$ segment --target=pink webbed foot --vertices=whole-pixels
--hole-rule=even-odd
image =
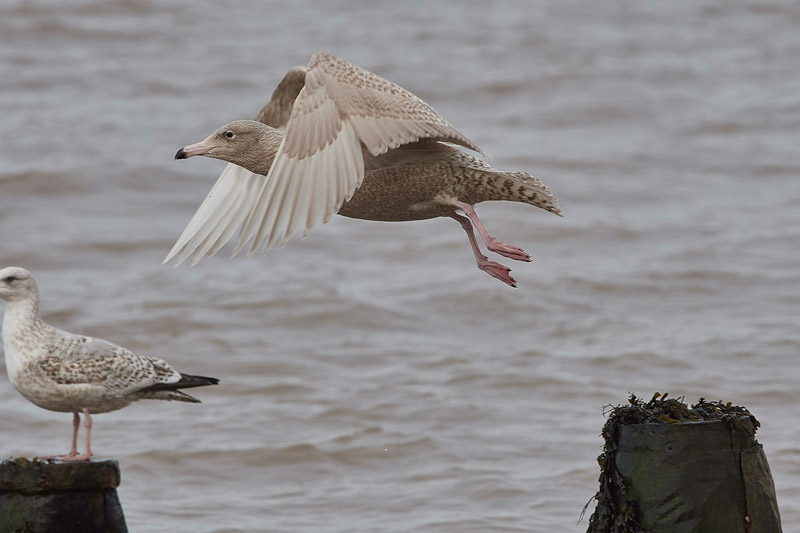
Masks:
[[[57,459],[61,461],[68,462],[83,461],[90,460],[92,456],[88,456],[85,454],[77,455],[73,455],[65,454],[67,455],[56,456],[52,459]]]
[[[527,262],[531,262],[531,258],[530,255],[520,248],[509,244],[498,241],[495,237],[490,237],[490,239],[486,241],[487,249],[491,251],[512,259]]]
[[[517,283],[510,275],[511,269],[501,264],[491,261],[485,256],[480,251],[469,219],[453,212],[450,216],[460,223],[467,234],[472,249],[479,269],[512,287],[517,287]],[[527,257],[522,250],[511,247],[510,248],[518,250]],[[499,242],[505,247],[510,246]]]
[[[66,454],[50,456],[42,457],[42,459],[50,460],[69,461],[78,461],[89,460],[91,457],[91,455],[86,456],[86,453],[80,455],[75,451],[71,451]]]
[[[489,250],[515,260],[530,262],[531,258],[523,249],[500,241],[488,234],[479,219],[473,207],[469,204],[458,201],[452,203],[459,209],[463,211],[475,226]],[[472,233],[471,226],[469,230],[462,217],[457,219],[454,215],[453,217],[460,222],[468,234]]]
[[[51,460],[72,460],[72,458],[77,457],[77,452],[74,453],[70,452],[70,453],[59,455],[48,456],[42,457],[42,459]]]
[[[511,286],[516,288],[517,284],[514,278],[510,274],[511,269],[499,263],[490,260],[486,257],[482,255],[482,259],[479,259],[477,265],[479,269],[487,273],[493,277]]]

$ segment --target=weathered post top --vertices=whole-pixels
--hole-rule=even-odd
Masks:
[[[65,533],[79,531],[87,533],[126,533],[127,529],[116,491],[120,483],[120,470],[117,460],[99,460],[71,462],[18,458],[0,462],[0,533],[23,531],[27,533]]]
[[[31,461],[25,458],[17,458],[0,462],[0,492],[15,492],[28,495],[51,492],[57,492],[73,490],[91,490],[116,489],[120,483],[120,473],[118,461],[111,459],[69,462],[63,462],[35,459]]]
[[[600,489],[595,498],[598,502],[589,524],[588,533],[780,533],[781,527],[773,481],[762,446],[754,439],[759,423],[747,409],[730,403],[701,401],[691,407],[676,399],[670,399],[657,393],[651,401],[645,402],[632,395],[628,405],[613,408],[603,431],[605,441],[604,452],[598,459],[601,466]]]

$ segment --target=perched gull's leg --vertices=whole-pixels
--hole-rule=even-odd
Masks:
[[[90,460],[92,456],[91,449],[91,439],[92,419],[87,409],[83,409],[84,417],[84,423],[86,431],[86,447],[84,455],[77,455],[75,438],[73,438],[73,449],[68,455],[56,457],[59,459],[66,461],[77,461]],[[78,413],[75,413],[75,420],[77,420],[79,426],[79,417]],[[75,435],[77,435],[77,431],[76,429]]]
[[[486,256],[481,253],[475,237],[473,229],[469,219],[453,212],[450,216],[460,223],[467,234],[476,259],[478,268],[486,272],[493,277],[513,287],[517,286],[516,281],[509,274],[511,269],[501,264],[489,260]]]
[[[474,224],[486,244],[487,248],[491,251],[495,252],[512,259],[529,262],[531,261],[530,256],[521,248],[508,244],[497,241],[497,239],[489,235],[478,218],[477,214],[472,206],[464,202],[454,201],[453,204],[467,215]]]
[[[91,449],[91,437],[92,423],[92,419],[88,410],[84,410],[85,417],[86,437],[86,449],[84,459],[90,460],[92,456]]]
[[[73,431],[70,452],[66,455],[73,457],[78,455],[77,450],[77,442],[80,425],[80,415],[76,411],[73,415]]]
[[[73,415],[73,431],[70,451],[66,454],[47,457],[49,459],[53,459],[70,460],[78,455],[77,448],[77,442],[78,434],[80,426],[80,416],[76,411]]]

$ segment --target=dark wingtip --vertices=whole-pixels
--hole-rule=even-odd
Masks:
[[[181,378],[178,382],[170,383],[158,383],[141,389],[137,392],[164,391],[177,391],[178,389],[199,387],[211,385],[216,385],[219,383],[219,379],[212,377],[181,374]]]
[[[216,385],[220,382],[218,378],[203,376],[196,376],[192,375],[182,374],[182,378],[180,382],[184,387],[191,387],[212,385]]]
[[[182,147],[181,149],[179,149],[175,155],[174,159],[177,160],[182,159],[186,159],[187,157],[186,153]]]

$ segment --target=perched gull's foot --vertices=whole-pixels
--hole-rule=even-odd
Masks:
[[[74,458],[78,456],[77,451],[72,451],[66,454],[47,456],[41,457],[41,459],[48,460],[60,460],[65,461],[74,460]]]
[[[490,260],[485,256],[480,256],[483,258],[478,260],[477,265],[479,269],[487,273],[493,277],[511,286],[516,288],[517,284],[514,278],[510,274],[511,269],[499,263]]]
[[[91,455],[81,454],[83,455],[71,455],[67,454],[65,455],[52,457],[55,459],[66,462],[86,461],[91,459]]]
[[[498,241],[495,237],[490,237],[490,240],[486,240],[487,249],[494,252],[515,260],[528,262],[532,261],[530,255],[520,248],[509,244]]]

